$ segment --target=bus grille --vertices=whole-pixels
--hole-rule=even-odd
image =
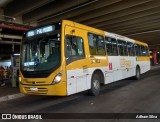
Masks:
[[[24,87],[25,91],[30,94],[47,94],[48,90],[47,88],[36,88],[39,90],[35,91],[31,90],[30,87]]]
[[[24,79],[24,83],[29,84],[35,84],[39,85],[40,84],[44,84],[46,82],[44,81],[25,81]]]

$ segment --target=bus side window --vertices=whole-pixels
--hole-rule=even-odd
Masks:
[[[96,37],[95,34],[89,33],[88,34],[88,38],[89,46],[89,50],[91,55],[96,55],[97,53],[96,41]]]
[[[104,40],[103,36],[97,35],[97,55],[105,55],[105,47]]]
[[[135,50],[136,56],[139,56],[138,45],[137,44],[133,45],[135,46]]]
[[[117,40],[116,39],[112,39],[112,52],[113,56],[118,56],[118,51],[117,44]]]
[[[136,55],[135,50],[134,43],[131,43],[131,50],[133,51],[131,51],[134,57]]]
[[[118,40],[118,41],[119,55],[122,56],[128,56],[127,48],[126,41]]]
[[[136,56],[141,56],[141,49],[140,45],[136,44],[135,43],[135,48]]]
[[[66,56],[67,58],[71,56],[72,55],[71,48],[71,36],[66,36],[66,40],[65,38],[66,44]]]
[[[89,49],[91,55],[105,55],[105,50],[104,37],[103,36],[90,33],[88,33],[88,37]]]
[[[108,56],[114,55],[113,54],[112,47],[113,49],[112,44],[112,39],[108,37],[105,37],[106,48]]]
[[[119,54],[121,56],[123,56],[123,50],[122,41],[120,40],[118,40],[118,44]]]
[[[126,41],[123,41],[123,47],[124,51],[123,49],[124,53],[124,56],[128,56],[127,43]]]
[[[77,37],[77,45],[76,43],[77,47],[77,50],[76,48],[77,52],[77,55],[80,56],[84,56],[85,52],[84,54],[84,42],[82,38],[81,37]]]
[[[135,56],[134,45],[133,43],[129,42],[127,42],[127,44],[128,52],[129,56]]]
[[[138,45],[139,52],[139,56],[142,56],[141,47],[142,46]]]
[[[80,37],[73,36],[67,35],[66,38],[65,42],[66,40],[66,58],[69,58],[71,56],[84,56],[84,48],[83,39]]]
[[[118,54],[117,46],[117,42],[116,39],[108,37],[105,37],[105,39],[107,54],[110,56],[117,56]]]
[[[141,50],[142,56],[147,56],[147,54],[145,46],[142,46],[141,44]]]

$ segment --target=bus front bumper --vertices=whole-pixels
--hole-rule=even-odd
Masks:
[[[38,95],[54,96],[65,96],[67,95],[66,90],[66,84],[64,83],[55,84],[51,85],[33,85],[21,84],[20,82],[19,86],[20,84],[20,92],[25,94]]]

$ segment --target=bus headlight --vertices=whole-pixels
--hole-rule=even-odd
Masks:
[[[61,80],[62,76],[62,72],[61,72],[57,74],[52,83],[53,84],[59,83]]]
[[[21,82],[21,80],[22,80],[20,76],[19,77],[19,82]]]

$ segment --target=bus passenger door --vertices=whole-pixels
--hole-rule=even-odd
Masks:
[[[87,63],[85,57],[84,45],[84,41],[82,37],[76,33],[83,33],[83,31],[79,29],[78,31],[76,28],[76,32],[72,34],[69,33],[65,35],[65,43],[66,47],[65,51],[66,59],[66,63],[67,81],[67,93],[68,95],[83,91],[87,89],[87,74],[88,72],[87,67]],[[71,27],[67,26],[66,29],[67,32],[70,32],[74,29]]]

